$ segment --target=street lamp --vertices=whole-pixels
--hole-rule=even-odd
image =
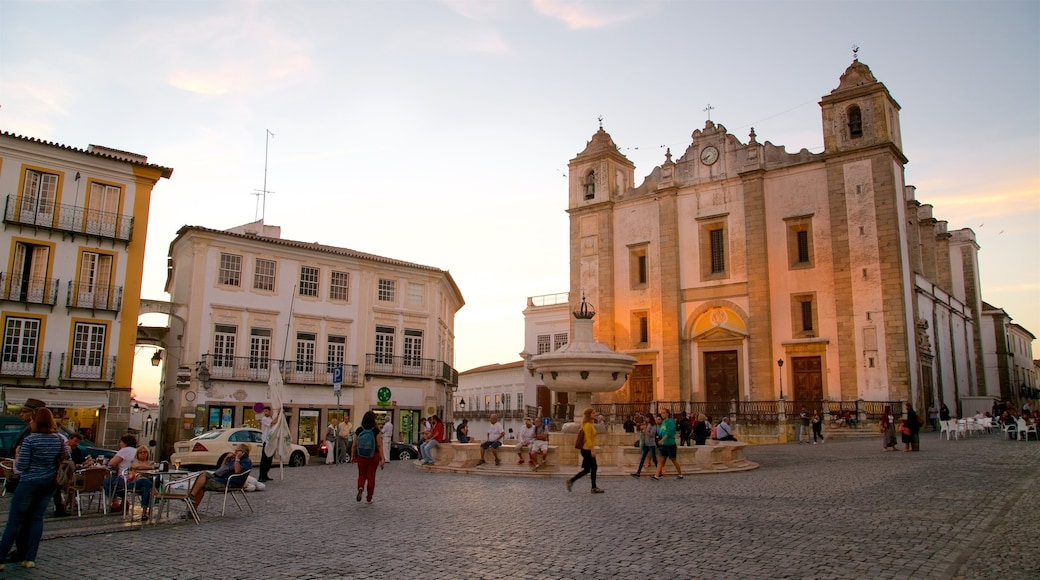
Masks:
[[[782,369],[784,362],[782,358],[777,360],[777,364],[779,368],[780,395],[779,396],[780,401],[784,400],[782,385]]]
[[[161,349],[157,349],[151,358],[151,364],[154,368],[160,366],[163,357]]]
[[[459,402],[459,406],[462,411],[465,411],[466,403],[464,398],[461,398]]]

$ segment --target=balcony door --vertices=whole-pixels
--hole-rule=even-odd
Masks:
[[[90,196],[88,201],[87,232],[92,234],[96,233],[105,237],[116,237],[120,191],[119,187],[97,183],[92,183]]]
[[[78,379],[100,379],[105,378],[104,359],[104,353],[107,327],[101,324],[77,323],[74,330],[73,350],[69,378]]]
[[[28,376],[34,376],[36,371],[36,364],[39,346],[40,326],[40,319],[8,317],[5,324],[0,372],[5,375]]]
[[[75,305],[84,308],[107,308],[111,292],[112,270],[113,256],[94,252],[83,252],[82,257],[76,295],[77,301]]]
[[[10,280],[10,288],[6,290],[7,296],[14,300],[32,303],[47,303],[47,278],[49,262],[50,246],[26,244],[18,242],[15,246],[15,252],[13,262],[13,270]]]
[[[23,192],[20,208],[20,222],[46,226],[53,225],[58,181],[58,175],[31,170],[26,170]]]

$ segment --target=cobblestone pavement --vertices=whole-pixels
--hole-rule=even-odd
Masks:
[[[394,462],[379,474],[374,504],[355,503],[355,467],[314,465],[285,471],[285,480],[272,482],[266,492],[249,494],[257,514],[239,513],[232,505],[226,517],[205,516],[201,526],[178,521],[126,532],[118,517],[49,520],[35,571],[8,564],[7,576],[42,578],[133,576],[171,578],[508,578],[512,579],[583,578],[915,578],[988,579],[1040,578],[1040,467],[1040,443],[1005,441],[998,435],[948,442],[925,432],[920,453],[881,453],[880,439],[835,440],[819,445],[752,446],[746,455],[762,467],[748,472],[638,481],[626,476],[600,478],[606,494],[590,495],[587,477],[566,492],[563,478],[578,469],[566,469],[557,477],[517,478],[425,472],[408,463]]]

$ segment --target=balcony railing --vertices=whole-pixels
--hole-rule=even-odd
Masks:
[[[15,354],[14,358],[20,359],[10,361],[6,360],[0,361],[0,376],[9,377],[14,377],[37,378],[45,379],[49,377],[51,357],[51,352],[43,352],[30,355],[22,356]],[[24,360],[29,357],[32,360]]]
[[[413,357],[403,357],[369,353],[366,357],[365,373],[371,375],[390,376],[412,378],[433,379],[451,385],[458,385],[458,372],[445,362],[432,359],[425,359]]]
[[[359,367],[355,365],[300,360],[296,361],[248,357],[236,357],[206,354],[199,363],[205,365],[211,380],[269,381],[271,364],[279,364],[285,382],[324,385],[333,385],[332,369],[336,366],[343,366],[343,387],[354,388],[362,386],[359,377]]]
[[[70,308],[81,308],[95,310],[120,311],[123,292],[123,286],[102,286],[94,284],[69,281],[66,306]]]
[[[29,304],[43,304],[52,306],[56,304],[59,279],[31,277],[27,278],[19,276],[12,277],[9,272],[0,273],[0,299]]]
[[[116,356],[106,357],[74,356],[64,352],[61,357],[60,370],[60,378],[64,380],[95,380],[109,382],[113,382],[116,366]]]
[[[17,195],[8,194],[4,214],[4,223],[37,227],[57,231],[94,236],[100,238],[129,242],[132,237],[134,217],[89,209],[78,206],[42,202],[27,199]]]

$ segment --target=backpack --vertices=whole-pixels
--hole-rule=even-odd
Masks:
[[[357,456],[365,458],[371,458],[375,456],[377,446],[374,431],[367,429],[363,429],[357,439]]]

